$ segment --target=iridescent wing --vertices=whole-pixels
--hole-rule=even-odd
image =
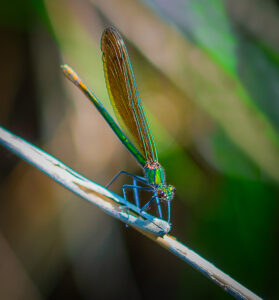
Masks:
[[[117,30],[112,27],[108,27],[103,33],[101,41],[101,49],[103,53],[103,61],[106,83],[108,89],[110,100],[117,118],[123,130],[130,138],[144,157],[151,162],[158,160],[156,148],[152,134],[147,120],[145,114],[136,84],[134,74],[132,68],[124,42]]]

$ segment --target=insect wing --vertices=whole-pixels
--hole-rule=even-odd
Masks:
[[[153,137],[151,133],[149,125],[144,112],[131,65],[124,42],[117,30],[112,27],[108,27],[103,33],[101,41],[101,47],[103,54],[103,61],[106,83],[108,90],[110,99],[116,116],[124,132],[130,137],[144,157],[150,162],[157,161],[157,152]]]

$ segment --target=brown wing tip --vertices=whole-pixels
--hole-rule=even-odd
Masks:
[[[118,42],[123,40],[120,34],[116,28],[112,26],[108,26],[103,32],[101,39],[101,49],[103,53],[105,50],[105,43],[106,43],[113,38]]]
[[[112,26],[108,26],[104,31],[105,32],[117,32],[117,30],[114,26],[110,25]]]

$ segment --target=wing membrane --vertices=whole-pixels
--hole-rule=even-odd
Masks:
[[[131,65],[124,42],[117,30],[112,27],[108,27],[103,33],[101,41],[101,47],[103,54],[103,61],[106,83],[108,90],[110,99],[116,116],[124,132],[130,137],[146,160],[153,162],[158,160],[157,155],[156,148],[153,137],[151,133],[149,125],[144,112]]]

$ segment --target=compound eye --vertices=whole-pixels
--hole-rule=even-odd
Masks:
[[[159,190],[157,194],[158,197],[160,198],[164,197],[164,192],[161,190]]]

